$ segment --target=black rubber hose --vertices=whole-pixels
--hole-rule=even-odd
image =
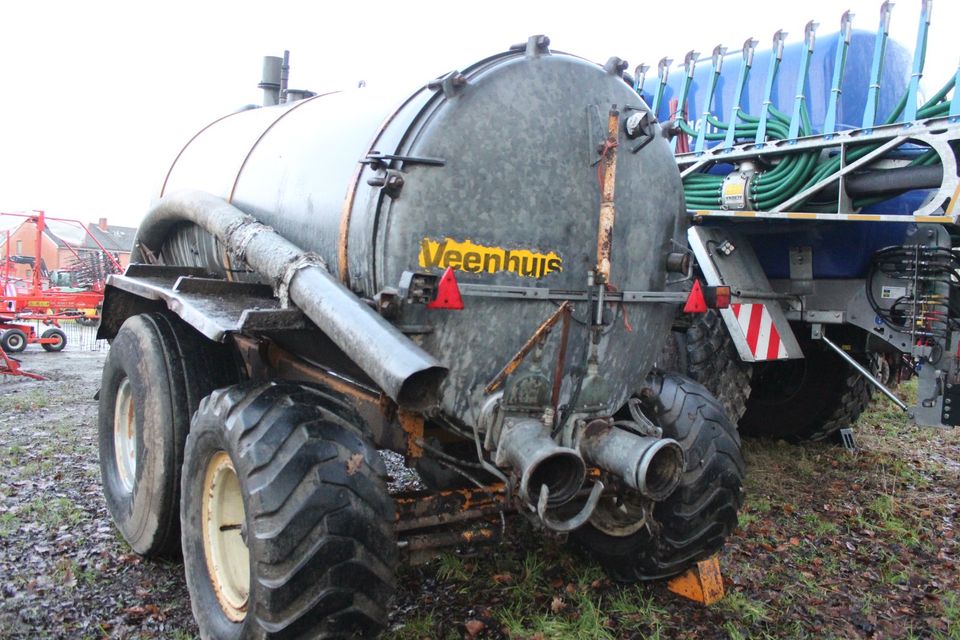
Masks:
[[[942,165],[905,167],[883,170],[871,171],[853,174],[845,178],[845,187],[848,194],[853,197],[894,193],[916,189],[928,189],[937,188],[942,184],[943,172]]]

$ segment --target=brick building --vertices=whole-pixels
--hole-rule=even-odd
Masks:
[[[90,252],[98,253],[102,250],[79,226],[55,221],[47,221],[41,240],[41,258],[47,270],[68,270],[77,264],[78,257]],[[33,269],[32,264],[18,263],[16,256],[32,257],[35,251],[36,225],[32,220],[26,220],[19,225],[9,230],[9,237],[6,231],[0,231],[0,277],[3,273],[3,265],[8,255],[15,258],[10,267],[11,276],[24,280],[32,279]],[[106,218],[101,218],[98,223],[86,225],[89,231],[114,257],[123,267],[127,266],[137,228],[109,225]]]

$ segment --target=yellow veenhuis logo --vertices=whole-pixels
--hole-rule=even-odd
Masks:
[[[562,271],[562,259],[556,252],[541,253],[523,249],[505,249],[477,244],[468,239],[462,242],[446,237],[441,240],[423,239],[420,246],[419,265],[426,268],[451,268],[471,273],[496,273],[506,271],[525,277],[540,278],[552,272]]]

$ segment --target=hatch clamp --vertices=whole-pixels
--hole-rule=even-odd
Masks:
[[[440,158],[409,156],[390,154],[385,154],[375,151],[371,151],[364,159],[360,160],[360,164],[365,164],[370,166],[374,170],[379,170],[385,167],[389,163],[395,161],[407,164],[418,164],[428,166],[444,166],[446,161]]]

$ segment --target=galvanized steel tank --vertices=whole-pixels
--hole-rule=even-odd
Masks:
[[[240,112],[215,121],[190,140],[169,170],[162,193],[198,188],[224,198],[306,250],[317,252],[351,289],[367,298],[398,284],[404,271],[440,272],[451,265],[460,284],[513,285],[583,293],[596,262],[600,192],[596,163],[611,106],[648,110],[618,73],[573,56],[548,52],[544,39],[533,38],[526,46],[489,58],[400,99],[365,89],[323,95],[287,105]],[[483,389],[558,305],[559,301],[468,296],[462,312],[407,305],[394,323],[452,370],[443,389],[442,411],[453,421],[473,425],[487,395]],[[684,242],[683,189],[671,152],[657,129],[656,138],[635,153],[627,143],[618,149],[611,283],[620,291],[664,290],[666,254]],[[599,343],[599,367],[609,386],[608,398],[589,412],[611,414],[641,382],[655,360],[675,310],[670,304],[608,305],[608,324]],[[242,265],[231,265],[227,254],[196,229],[182,228],[168,242],[161,256],[166,263],[201,265],[243,279]],[[587,301],[577,301],[563,369],[561,404],[579,394],[589,339]],[[519,369],[540,368],[552,377],[559,350],[558,330]]]

